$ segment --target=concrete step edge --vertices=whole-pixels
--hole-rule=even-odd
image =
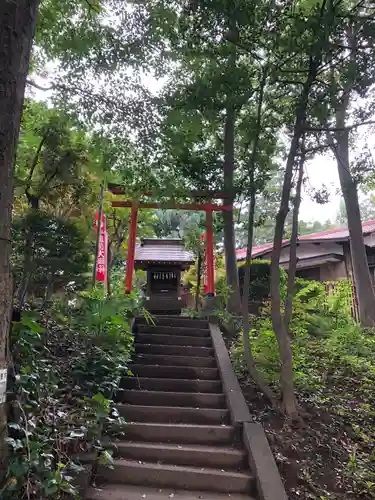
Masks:
[[[119,403],[116,407],[120,414],[129,422],[157,422],[161,423],[165,422],[172,423],[184,423],[208,425],[219,425],[230,422],[230,413],[228,409],[224,408],[202,408],[174,406],[160,406],[123,404]]]
[[[149,354],[164,355],[163,350],[166,355],[174,356],[193,357],[211,357],[214,353],[213,347],[191,346],[180,345],[160,344],[147,344],[135,342],[135,347],[137,354],[144,349],[152,351],[152,348],[162,351],[158,353],[149,352],[144,354]],[[184,352],[188,352],[190,351],[194,352],[194,354],[184,354]],[[177,351],[179,354],[172,353],[168,353],[168,351]]]
[[[173,487],[187,489],[202,489],[210,491],[245,493],[253,492],[255,488],[255,480],[253,475],[248,471],[225,471],[224,469],[207,467],[197,467],[167,464],[161,464],[153,462],[142,462],[134,460],[115,459],[113,465],[113,470],[99,465],[97,472],[99,479],[109,480],[111,482],[137,484],[145,486]]]
[[[228,425],[222,424],[223,425],[207,424],[187,424],[181,423],[183,424],[175,423],[156,423],[150,422],[152,423],[144,422],[131,422],[126,425],[136,427],[142,427],[161,428],[159,427],[170,428],[184,429],[187,431],[192,431],[195,429],[206,430],[208,431],[214,429],[225,429],[233,431],[236,429],[232,425]]]
[[[226,446],[211,446],[195,444],[190,444],[186,443],[182,444],[174,443],[157,443],[153,442],[121,441],[112,441],[111,444],[118,448],[123,447],[142,448],[146,448],[161,449],[159,448],[167,449],[173,451],[177,450],[182,452],[191,451],[203,453],[224,454],[229,454],[235,456],[239,456],[244,457],[247,455],[245,451],[238,448],[234,448]]]
[[[200,364],[197,365],[193,363],[200,362],[210,362],[215,363],[215,366],[206,366],[208,368],[216,368],[216,360],[214,356],[206,356],[202,357],[190,356],[172,355],[162,354],[145,354],[141,353],[136,355],[137,360],[145,359],[154,360],[156,366],[166,366],[173,367],[177,366],[189,368],[194,367],[200,367]],[[173,364],[172,360],[177,361],[183,361],[187,364],[177,365]],[[156,361],[162,361],[160,360],[168,361],[172,364],[163,363],[162,365],[157,365]],[[139,362],[135,364],[143,364]],[[204,368],[205,366],[201,366]]]
[[[190,379],[176,378],[178,379],[171,378],[166,379],[174,383],[178,383],[180,382],[183,384],[195,383],[199,384],[200,383],[208,384],[210,383],[215,384],[219,384],[222,382],[218,379]],[[136,376],[132,377],[125,377],[124,380],[126,379],[135,380],[137,379],[144,382],[144,381],[148,380],[154,382],[161,382],[166,380],[165,378],[161,377],[149,377],[139,376]]]
[[[136,405],[124,403],[119,402],[115,405],[118,410],[127,408],[132,407],[130,408],[151,409],[149,410],[163,409],[166,411],[185,411],[204,412],[208,411],[213,412],[229,412],[228,408],[209,408],[199,407],[179,406],[157,405]]]
[[[215,380],[179,379],[135,376],[133,377],[124,377],[121,382],[121,390],[127,389],[150,390],[161,390],[164,392],[182,392],[207,393],[218,394],[222,393],[222,385],[220,380]]]
[[[168,379],[171,375],[160,376],[160,372],[174,372],[174,379],[178,373],[182,373],[186,376],[188,370],[193,376],[185,380],[211,380],[206,378],[200,378],[199,375],[210,374],[210,378],[215,371],[216,379],[211,379],[221,381],[219,374],[218,368],[214,367],[196,367],[179,365],[175,366],[171,365],[156,365],[136,363],[129,364],[129,368],[137,377],[137,370],[146,371],[150,371],[159,372],[159,378]]]
[[[136,353],[136,358],[151,357],[157,359],[175,359],[180,360],[184,359],[189,364],[189,360],[193,360],[197,359],[197,356],[182,356],[178,354],[161,354],[141,353]],[[211,360],[216,361],[216,358],[213,356],[199,356],[199,360]],[[176,367],[176,366],[180,367],[183,366],[186,368],[197,368],[193,365],[187,364],[188,365],[163,365],[165,366]],[[211,368],[208,366],[203,366],[203,368]],[[139,365],[143,363],[135,363]],[[160,364],[156,366],[161,366]]]
[[[151,332],[143,332],[141,333],[137,333],[135,337],[135,343],[145,344],[150,345],[165,345],[178,346],[183,345],[189,347],[206,347],[206,345],[199,346],[199,342],[208,343],[212,346],[212,341],[209,337],[195,336],[175,335],[171,335],[159,333]],[[182,342],[174,344],[168,342],[163,344],[162,340],[166,341],[171,339]],[[144,340],[146,338],[153,342],[140,342],[140,340]],[[194,342],[195,340],[198,344],[192,344],[188,342]],[[158,342],[155,341],[157,338]]]
[[[148,406],[152,406],[152,402],[157,405],[161,403],[164,406],[180,406],[210,408],[225,408],[226,402],[225,395],[222,393],[210,393],[190,392],[162,391],[146,390],[126,389],[117,392],[116,401],[124,403],[129,403],[135,405],[139,404]]]
[[[175,395],[188,397],[190,396],[215,397],[225,397],[225,394],[223,392],[219,393],[205,393],[195,392],[173,391],[167,391],[149,390],[145,390],[139,389],[141,390],[133,389],[125,389],[121,391],[123,392],[136,393],[156,393],[161,396],[164,395],[168,396]]]
[[[139,333],[153,333],[167,335],[171,335],[180,333],[183,336],[208,337],[210,337],[210,332],[209,327],[205,328],[200,328],[195,326],[191,327],[183,326],[161,325],[159,324],[153,325],[137,324],[137,328]]]
[[[140,486],[116,484],[109,483],[98,488],[92,488],[87,492],[86,500],[140,500],[145,497],[148,500],[169,500],[174,497],[179,500],[256,500],[246,494],[231,494],[229,498],[228,493],[222,493],[202,491],[192,490],[183,490],[171,488],[160,488]]]
[[[219,476],[223,476],[222,475],[235,477],[252,479],[255,477],[248,470],[239,472],[237,471],[224,471],[219,469],[207,467],[203,467],[181,466],[169,464],[160,464],[152,462],[145,462],[141,464],[137,461],[122,459],[114,459],[113,466],[118,467],[149,468],[150,466],[154,469],[157,469],[161,471],[180,472],[196,474],[211,474]]]
[[[196,319],[182,316],[164,315],[154,315],[153,320],[155,324],[166,323],[179,323],[198,324],[208,326],[208,319]],[[136,317],[136,321],[142,324],[152,324],[151,322],[147,322],[145,318],[141,317]]]

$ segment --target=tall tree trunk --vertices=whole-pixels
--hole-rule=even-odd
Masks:
[[[273,329],[275,333],[278,343],[281,361],[281,375],[280,379],[283,399],[283,408],[288,416],[293,418],[298,417],[297,403],[294,388],[293,365],[293,359],[291,343],[282,315],[281,308],[280,279],[280,269],[279,267],[285,220],[289,210],[289,204],[295,160],[300,144],[300,140],[304,130],[306,118],[306,112],[310,90],[315,79],[321,58],[319,54],[314,58],[310,58],[309,70],[306,81],[303,87],[296,110],[296,116],[293,131],[293,135],[286,163],[280,206],[276,219],[273,247],[271,262],[271,314]]]
[[[336,157],[340,183],[346,209],[350,242],[350,248],[352,264],[360,321],[363,326],[375,327],[375,295],[367,260],[366,250],[364,242],[358,196],[357,186],[351,174],[350,167],[349,144],[349,130],[345,128],[349,108],[351,91],[356,82],[358,70],[357,63],[357,57],[356,25],[351,25],[346,29],[347,42],[350,48],[350,73],[341,99],[335,103],[336,113],[336,131],[333,138],[328,132],[328,139]]]
[[[34,251],[34,227],[39,208],[39,198],[34,196],[28,195],[29,208],[29,212],[26,218],[25,241],[23,271],[16,295],[16,303],[17,309],[21,311],[26,300],[33,271]]]
[[[298,150],[300,137],[302,132],[302,121],[301,116],[297,116],[292,140],[286,164],[281,200],[279,211],[276,217],[276,221],[271,266],[271,315],[273,327],[278,343],[281,361],[281,374],[280,379],[283,398],[283,407],[287,415],[295,418],[298,414],[297,405],[294,388],[293,365],[293,359],[290,339],[282,317],[281,308],[280,279],[280,270],[279,266],[285,220],[289,210],[289,203],[293,172],[294,161]]]
[[[31,280],[34,270],[34,254],[35,250],[34,241],[34,228],[40,205],[40,200],[45,190],[48,189],[49,184],[56,175],[57,170],[48,176],[46,174],[38,190],[38,194],[30,194],[34,173],[39,161],[40,156],[44,145],[47,139],[47,133],[45,133],[41,139],[37,148],[30,166],[29,174],[26,181],[25,194],[27,198],[29,206],[29,211],[27,219],[29,219],[25,232],[24,262],[22,275],[16,296],[16,302],[18,310],[21,311],[26,300]]]
[[[298,234],[299,212],[301,201],[301,192],[303,177],[305,157],[304,144],[304,139],[302,139],[301,151],[301,155],[298,170],[298,175],[296,187],[296,193],[294,203],[292,222],[292,229],[290,243],[290,252],[288,273],[287,288],[285,304],[284,321],[285,327],[289,332],[289,325],[292,317],[294,292],[295,288],[295,282],[297,263],[297,244]]]
[[[266,82],[266,75],[264,75],[260,83],[260,89],[257,110],[256,134],[253,140],[253,145],[249,160],[249,179],[251,188],[249,205],[248,210],[247,243],[247,248],[242,298],[243,335],[244,353],[247,368],[250,375],[258,387],[269,400],[273,406],[276,406],[276,396],[263,379],[257,369],[251,346],[250,337],[249,306],[249,295],[251,268],[251,260],[253,240],[256,197],[255,168],[261,127],[262,111],[264,93],[264,89]]]
[[[202,253],[200,249],[199,251],[197,261],[197,281],[195,295],[195,311],[198,311],[199,307],[200,299],[201,276],[202,272]]]
[[[341,189],[345,204],[347,216],[350,241],[350,248],[354,278],[360,321],[363,326],[371,327],[375,326],[375,295],[367,260],[366,250],[363,235],[357,188],[356,184],[352,177],[350,170],[349,147],[349,131],[345,130],[345,126],[347,111],[347,106],[344,99],[337,108],[336,113],[336,127],[340,130],[335,133],[335,140],[334,150],[336,157]]]
[[[255,206],[256,202],[255,191],[252,190],[249,204],[248,221],[248,230],[247,253],[246,258],[242,299],[243,332],[244,355],[247,369],[254,382],[269,400],[273,406],[276,406],[276,396],[270,388],[265,382],[256,367],[255,360],[252,351],[250,340],[249,304],[250,271],[253,236]]]
[[[0,147],[0,371],[7,368],[7,353],[11,311],[12,285],[10,265],[11,245],[11,217],[13,198],[14,161],[20,126],[21,114],[33,36],[35,28],[39,0],[1,0],[0,5]],[[6,420],[6,406],[3,393],[0,397],[0,477],[6,469],[7,446],[5,441],[7,425]]]
[[[228,302],[228,311],[237,314],[241,312],[241,303],[236,252],[234,222],[233,208],[232,210],[223,212],[224,230],[224,240],[225,260],[226,276],[227,284],[231,290],[230,296]],[[229,196],[228,203],[233,203],[234,199],[234,139],[235,113],[231,106],[227,107],[224,131],[224,192]]]
[[[295,393],[294,388],[293,365],[293,359],[290,339],[282,317],[281,308],[280,279],[280,270],[279,266],[285,220],[289,210],[289,202],[292,182],[294,162],[299,146],[299,141],[302,133],[303,119],[305,108],[297,113],[294,131],[286,164],[280,206],[279,211],[276,217],[276,221],[271,266],[271,315],[273,327],[278,343],[281,361],[281,377],[280,377],[283,399],[283,407],[287,415],[291,417],[297,417],[298,413]]]
[[[47,305],[47,303],[51,300],[53,289],[54,282],[53,279],[54,277],[52,271],[48,276],[47,283],[45,289],[43,304],[43,307]]]

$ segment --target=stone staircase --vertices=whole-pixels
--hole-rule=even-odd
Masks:
[[[146,324],[143,319],[137,319],[136,326],[134,363],[130,366],[134,376],[123,379],[122,390],[118,393],[117,407],[127,422],[124,440],[116,442],[114,468],[99,466],[95,483],[97,487],[90,490],[88,496],[89,500],[132,500],[139,499],[158,500],[175,497],[182,500],[201,499],[218,500],[230,497],[234,500],[250,500],[251,496],[256,494],[256,481],[250,469],[247,454],[243,447],[239,429],[230,424],[231,418],[219,373],[208,322],[180,317],[158,316],[155,325]]]

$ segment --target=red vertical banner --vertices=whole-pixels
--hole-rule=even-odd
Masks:
[[[203,271],[204,269],[203,275],[204,293],[207,294],[208,290],[208,284],[207,267],[206,252],[204,252],[203,257]]]
[[[96,277],[96,281],[107,283],[107,261],[108,239],[108,234],[106,228],[106,219],[103,214],[100,227],[99,244],[97,260]],[[97,231],[98,221],[98,214],[96,214],[95,219],[95,228]]]
[[[207,247],[203,252],[202,256],[203,274],[204,294],[211,293],[215,294],[214,285],[216,277],[216,257],[214,253],[212,248],[212,254],[211,272],[213,275],[211,278],[211,284],[209,284],[209,278],[208,278],[210,270],[209,267],[209,263],[207,259]],[[207,246],[207,233],[201,237],[201,242],[206,242]]]
[[[200,236],[201,246],[203,249],[201,250],[202,254],[202,265],[203,277],[203,281],[204,293],[207,294],[208,287],[207,274],[206,255],[206,251],[204,247],[205,242],[206,238],[206,234]]]

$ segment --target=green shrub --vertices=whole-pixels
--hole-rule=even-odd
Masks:
[[[270,295],[270,286],[271,262],[267,260],[257,259],[253,259],[250,264],[250,275],[249,296],[249,300],[256,302],[262,302],[268,299]],[[287,279],[287,275],[284,268],[280,267],[280,282],[282,295],[285,296],[285,287]],[[241,290],[242,291],[244,280],[246,262],[239,265],[239,278]]]
[[[365,330],[355,323],[350,315],[350,305],[348,291],[350,284],[344,281],[339,283],[335,295],[326,296],[324,283],[307,281],[297,279],[296,292],[293,302],[293,312],[290,328],[294,361],[295,382],[297,389],[315,391],[324,387],[328,374],[340,372],[356,374],[361,373],[373,377],[375,373],[375,362],[373,356],[375,349],[375,333],[371,330]],[[252,318],[252,328],[250,338],[257,365],[268,383],[278,386],[279,372],[279,356],[276,338],[273,331],[270,316],[271,309],[269,301],[264,306],[260,317]],[[243,348],[242,335],[239,335],[237,342],[232,346],[231,353],[232,359],[237,372],[242,375],[246,372],[243,357]]]
[[[215,283],[216,299],[215,304],[217,311],[224,311],[228,302],[231,292],[231,287],[227,285],[226,278],[226,276],[221,276],[221,277],[217,279]]]
[[[257,362],[257,367],[264,378],[269,384],[276,385],[280,374],[280,360],[276,338],[271,328],[267,328],[266,323],[261,330],[251,329],[250,332],[250,341],[253,354]],[[232,345],[230,354],[235,372],[240,376],[244,376],[246,372],[246,365],[244,356],[243,337],[241,333],[238,338],[237,342]]]
[[[39,210],[36,214],[30,213],[23,217],[14,218],[12,224],[12,242],[13,246],[12,259],[12,269],[15,282],[17,286],[23,273],[26,233],[31,231],[33,242],[33,257],[32,274],[29,284],[28,291],[32,294],[38,296],[50,295],[54,292],[62,291],[68,286],[75,290],[82,289],[87,283],[89,267],[89,250],[85,231],[73,220],[67,220],[62,217],[57,217]]]
[[[328,413],[333,419],[334,425],[345,427],[343,448],[350,451],[343,473],[353,483],[353,494],[360,498],[375,498],[375,464],[373,446],[375,439],[375,429],[373,424],[375,416],[375,332],[371,329],[364,329],[355,323],[350,315],[351,301],[351,284],[342,280],[336,285],[334,294],[327,297],[323,283],[297,280],[290,331],[292,344],[295,387],[302,401],[315,408],[317,415]],[[277,393],[279,391],[280,361],[277,343],[270,319],[270,303],[265,303],[262,316],[253,319],[250,340],[257,367],[264,378]],[[246,377],[247,373],[244,358],[242,334],[238,335],[237,341],[231,347],[231,357],[235,370],[240,377]],[[348,425],[352,429],[347,432]]]
[[[9,422],[9,466],[6,484],[0,495],[3,500],[14,500],[27,497],[25,491],[32,491],[31,499],[64,498],[65,493],[71,498],[78,498],[78,493],[74,485],[74,477],[83,469],[76,455],[85,451],[99,450],[102,463],[111,462],[111,455],[100,442],[104,424],[117,432],[124,422],[114,407],[113,397],[120,385],[121,378],[128,372],[127,366],[133,347],[133,336],[130,330],[132,314],[140,312],[138,297],[134,295],[126,296],[118,294],[106,298],[99,288],[90,293],[81,294],[66,310],[61,303],[47,311],[36,310],[24,315],[21,322],[12,327],[12,351],[15,375],[10,385],[13,412]]]

